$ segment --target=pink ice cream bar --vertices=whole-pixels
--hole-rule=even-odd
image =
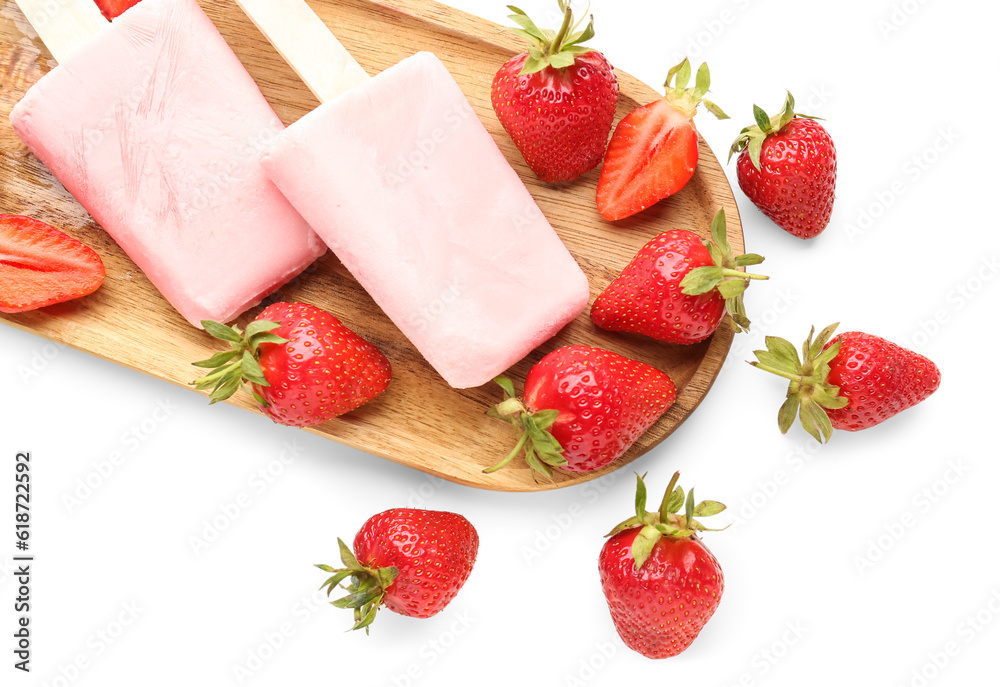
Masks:
[[[260,153],[284,127],[228,45],[194,0],[144,0],[95,35],[38,82],[13,109],[10,119],[17,134],[126,252],[162,294],[190,322],[198,327],[203,319],[230,321],[306,268],[327,248],[264,174],[259,162]]]
[[[453,388],[482,386],[525,356],[585,310],[589,297],[588,281],[482,123],[444,65],[432,54],[422,51],[317,108],[284,131],[262,157],[264,170],[408,339]]]

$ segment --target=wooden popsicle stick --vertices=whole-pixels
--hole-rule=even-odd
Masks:
[[[329,101],[366,80],[369,76],[304,0],[236,0],[237,3],[321,102]]]
[[[74,52],[110,23],[103,16],[93,0],[14,0],[24,15],[57,61],[62,63]]]

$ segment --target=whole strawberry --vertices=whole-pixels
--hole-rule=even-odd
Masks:
[[[720,120],[729,118],[717,105],[703,97],[709,92],[710,76],[707,64],[702,64],[697,73],[695,87],[687,88],[691,75],[691,63],[686,59],[669,70],[665,85],[666,93],[663,98],[636,109],[620,121],[608,146],[597,190],[597,206],[603,218],[610,221],[627,218],[680,191],[693,176],[699,157],[698,134],[693,122],[698,106],[702,105]]]
[[[740,331],[747,331],[750,325],[743,302],[743,294],[750,279],[768,279],[764,276],[745,273],[736,268],[761,263],[765,258],[755,254],[735,256],[727,238],[725,213],[721,208],[712,221],[711,240],[703,240],[695,233],[685,230],[672,230],[659,235],[643,247],[632,261],[595,301],[590,314],[595,325],[604,329],[637,333],[670,343],[691,344],[703,341],[718,329],[727,312]]]
[[[519,8],[508,6],[515,13],[509,16],[521,27],[511,30],[531,43],[529,52],[519,54],[503,65],[493,80],[491,98],[497,116],[532,170],[544,182],[569,182],[594,168],[604,156],[619,96],[618,82],[614,70],[602,54],[581,45],[594,36],[593,18],[585,30],[577,33],[569,0],[558,0],[565,19],[558,33],[540,29]]]
[[[837,161],[833,140],[821,124],[813,117],[794,113],[794,98],[788,93],[782,113],[770,118],[762,109],[754,105],[756,125],[744,129],[731,147],[730,156],[738,151],[737,174],[740,187],[751,201],[767,216],[792,235],[805,239],[816,237],[825,229],[831,217],[835,193]]]
[[[516,399],[513,384],[509,379],[500,377],[495,380],[505,391],[505,400],[490,410],[489,415],[509,422],[519,431],[519,440],[513,451],[502,461],[484,472],[491,473],[505,466],[523,450],[529,468],[551,478],[550,466],[575,473],[597,470],[622,456],[635,442],[676,400],[676,389],[669,376],[651,366],[602,349],[578,345],[562,347],[548,354],[528,372],[523,400]]]
[[[473,525],[463,516],[448,512],[398,508],[379,513],[366,521],[355,537],[353,553],[342,540],[338,542],[344,568],[338,569],[322,564],[315,566],[333,575],[320,588],[326,588],[328,597],[347,577],[352,581],[345,589],[348,595],[331,603],[337,608],[354,608],[355,630],[369,627],[383,603],[391,611],[409,617],[428,618],[443,610],[453,599],[469,577],[478,553],[479,537]]]
[[[798,414],[802,425],[812,436],[822,443],[831,439],[833,428],[856,432],[876,425],[929,397],[940,386],[940,373],[936,365],[925,357],[880,337],[856,331],[846,332],[830,340],[839,323],[826,327],[814,341],[814,327],[802,348],[803,360],[789,341],[775,337],[766,337],[767,350],[754,351],[758,359],[749,364],[790,380],[787,397],[779,412],[779,426],[783,434],[788,430]]]
[[[675,487],[680,474],[676,472],[669,484],[658,512],[645,512],[646,490],[642,477],[637,477],[636,515],[613,528],[599,556],[600,579],[613,621],[620,636],[628,647],[649,658],[659,659],[674,656],[685,650],[696,638],[718,607],[724,588],[723,572],[717,560],[699,538],[696,532],[708,529],[695,519],[721,513],[726,506],[714,501],[703,501],[695,505],[693,490],[685,494],[681,487]]]
[[[335,316],[313,306],[300,303],[277,303],[267,307],[244,331],[209,320],[202,323],[206,331],[214,337],[232,343],[233,349],[194,364],[199,367],[212,368],[213,372],[195,382],[196,389],[211,390],[211,404],[226,399],[249,382],[255,399],[265,414],[277,423],[300,427],[317,425],[355,409],[380,395],[391,380],[391,365],[380,351],[341,323]]]

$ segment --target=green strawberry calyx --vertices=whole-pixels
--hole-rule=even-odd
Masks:
[[[270,386],[259,364],[260,346],[264,343],[286,344],[288,340],[274,334],[273,330],[279,327],[280,323],[261,320],[252,321],[243,332],[236,326],[231,327],[211,320],[202,320],[202,327],[214,338],[231,343],[231,350],[220,352],[205,360],[192,363],[196,367],[212,369],[209,373],[191,383],[198,390],[209,390],[210,405],[230,398],[241,388],[249,392],[262,407],[268,407],[267,401],[255,391],[246,387],[247,382],[264,387]]]
[[[701,239],[713,260],[714,265],[695,268],[688,273],[681,282],[681,291],[686,295],[700,295],[716,289],[725,300],[727,311],[740,332],[748,332],[750,325],[743,300],[743,295],[751,280],[766,280],[770,277],[744,272],[737,268],[764,263],[764,257],[753,253],[736,256],[728,240],[726,220],[724,209],[720,209],[714,217],[711,226],[711,239]]]
[[[330,602],[335,607],[345,609],[353,609],[355,623],[351,630],[365,629],[367,635],[370,626],[375,619],[377,612],[383,603],[386,590],[394,583],[399,573],[399,568],[395,566],[376,568],[363,565],[347,545],[339,538],[337,539],[344,568],[336,568],[323,564],[315,564],[316,568],[332,574],[321,586],[320,590],[326,589],[327,597],[331,596],[335,589],[340,588],[347,592],[346,596]],[[349,585],[341,586],[347,578],[352,578]]]
[[[785,339],[774,337],[765,337],[766,350],[753,351],[758,361],[747,361],[753,366],[790,380],[786,398],[779,411],[778,422],[781,433],[786,433],[798,415],[803,428],[821,444],[831,439],[833,427],[826,410],[840,409],[848,405],[849,399],[839,394],[840,388],[827,382],[831,369],[831,363],[840,352],[841,342],[839,338],[831,345],[824,349],[839,324],[835,323],[823,329],[814,340],[815,327],[811,328],[809,336],[803,345],[801,360],[795,347]]]
[[[507,6],[513,13],[508,17],[519,26],[507,29],[513,33],[529,41],[528,56],[519,75],[529,75],[539,72],[548,67],[561,69],[573,66],[576,56],[592,52],[591,48],[581,45],[595,36],[593,17],[591,15],[589,24],[582,30],[578,30],[581,22],[575,23],[570,0],[559,0],[559,8],[563,13],[563,22],[558,32],[539,28],[524,11],[512,5]]]
[[[693,488],[686,493],[677,483],[681,473],[675,472],[666,489],[658,511],[650,513],[646,511],[647,492],[643,477],[637,474],[637,484],[635,500],[636,515],[620,523],[605,536],[610,537],[622,531],[638,527],[642,528],[633,541],[632,550],[636,570],[641,569],[651,554],[656,544],[664,537],[675,540],[696,538],[699,531],[722,531],[704,526],[697,518],[715,515],[724,511],[727,506],[716,501],[707,500],[696,503]]]
[[[701,104],[718,119],[722,120],[730,118],[721,108],[712,101],[705,98],[710,86],[710,73],[707,63],[703,63],[699,68],[695,76],[695,86],[688,88],[692,73],[692,67],[687,57],[684,60],[670,69],[664,84],[666,91],[664,98],[668,103],[686,115],[688,119],[692,119]]]
[[[559,414],[558,410],[543,410],[532,412],[521,399],[517,398],[512,381],[505,377],[497,377],[494,381],[504,390],[504,401],[487,411],[487,415],[507,422],[518,430],[519,438],[515,447],[502,461],[482,472],[490,474],[503,468],[524,450],[526,462],[533,472],[541,474],[548,478],[552,477],[551,468],[566,465],[567,461],[563,454],[563,448],[558,441],[548,430],[555,422]]]
[[[781,131],[794,119],[821,119],[821,118],[794,112],[795,104],[794,98],[790,92],[786,91],[786,99],[782,110],[778,115],[770,116],[761,108],[755,104],[753,108],[756,123],[743,129],[732,145],[727,160],[731,160],[733,154],[741,152],[747,148],[751,162],[757,170],[761,170],[760,158],[763,144],[768,137]]]

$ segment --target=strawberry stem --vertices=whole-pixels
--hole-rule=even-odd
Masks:
[[[605,536],[610,537],[620,532],[636,528],[641,528],[633,541],[632,553],[636,571],[641,569],[651,554],[658,541],[665,536],[671,539],[696,539],[698,531],[717,531],[703,525],[696,517],[705,517],[715,515],[725,510],[726,505],[713,501],[705,501],[695,504],[693,490],[688,490],[686,501],[684,490],[677,485],[679,478],[679,472],[673,475],[664,494],[659,511],[650,513],[645,510],[647,490],[642,476],[636,474],[637,482],[635,504],[636,514],[616,526]],[[683,513],[679,512],[683,507]]]
[[[822,444],[831,439],[833,427],[826,410],[836,410],[849,405],[849,398],[840,395],[840,388],[828,382],[832,362],[839,353],[841,343],[839,338],[828,344],[838,324],[833,324],[826,328],[814,339],[815,328],[811,329],[809,336],[803,346],[801,361],[795,346],[783,338],[765,337],[766,350],[753,351],[758,361],[747,361],[753,366],[781,377],[790,380],[785,400],[778,413],[779,430],[785,434],[793,423],[797,414],[804,429]]]
[[[562,49],[562,44],[566,37],[572,27],[573,15],[571,7],[571,2],[565,2],[565,8],[563,22],[555,38],[546,51],[545,56],[549,57],[554,54],[558,54]]]
[[[671,511],[669,509],[671,497],[680,475],[679,471],[676,471],[672,477],[664,493],[659,510],[661,522],[667,522]]]
[[[259,349],[262,342],[287,343],[287,339],[281,338],[271,332],[279,327],[281,323],[257,320],[248,325],[245,331],[210,320],[203,320],[202,324],[206,332],[215,338],[230,343],[231,350],[219,353],[206,360],[193,363],[194,366],[211,369],[209,373],[191,383],[196,389],[209,392],[210,404],[228,399],[240,389],[245,389],[244,382],[250,382],[263,386],[269,386],[258,363]],[[255,398],[264,408],[268,405],[255,393]]]
[[[723,268],[721,274],[725,277],[732,277],[749,280],[768,280],[769,276],[748,273],[733,269]]]
[[[808,381],[809,377],[802,375],[798,375],[786,372],[781,370],[761,363],[756,361],[747,361],[753,366],[760,369],[801,384]]]
[[[525,447],[529,438],[529,434],[525,431],[521,435],[518,442],[513,450],[499,463],[489,468],[483,470],[484,473],[491,474],[503,468],[511,462]]]
[[[526,409],[521,401],[516,398],[510,398],[495,406],[495,410],[498,415],[505,416],[510,416],[525,412]]]

